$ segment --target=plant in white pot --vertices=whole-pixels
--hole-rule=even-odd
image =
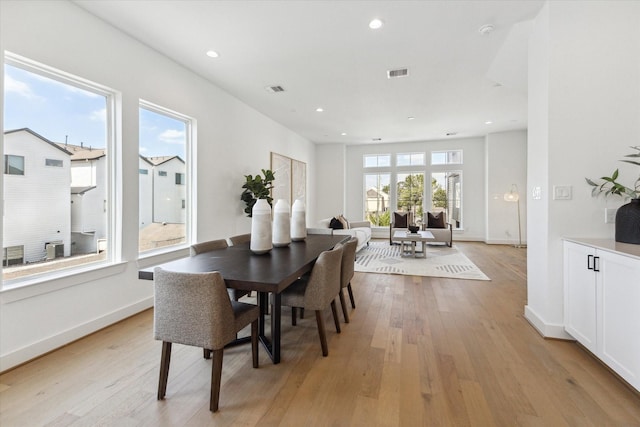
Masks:
[[[618,182],[619,176],[619,171],[617,168],[610,177],[607,176],[599,178],[603,181],[598,183],[586,177],[587,183],[593,187],[592,192],[592,196],[596,197],[601,194],[606,196],[613,195],[617,195],[625,198],[631,198],[630,202],[620,207],[616,213],[615,232],[615,240],[619,242],[636,244],[640,244],[640,173],[631,188]],[[620,161],[640,166],[640,145],[630,147],[638,152],[626,155],[627,158]]]

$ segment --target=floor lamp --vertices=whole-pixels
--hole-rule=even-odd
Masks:
[[[513,202],[517,203],[518,227],[519,239],[519,243],[513,247],[520,248],[524,248],[527,246],[522,244],[520,207],[518,190],[516,184],[512,184],[510,191],[504,194],[504,200],[509,202]]]

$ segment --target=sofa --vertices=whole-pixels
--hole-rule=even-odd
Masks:
[[[308,234],[348,235],[356,238],[358,243],[356,249],[357,252],[369,244],[372,236],[370,221],[358,221],[350,222],[340,215],[338,217],[322,219],[318,223],[316,227],[306,229]],[[342,228],[338,228],[336,221],[341,217],[343,221],[340,221]],[[332,229],[332,219],[334,224]]]

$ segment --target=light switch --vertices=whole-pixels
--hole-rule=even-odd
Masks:
[[[572,198],[572,187],[570,186],[553,186],[553,199],[556,200],[571,200]]]
[[[605,223],[615,223],[615,219],[617,211],[617,208],[605,208]]]

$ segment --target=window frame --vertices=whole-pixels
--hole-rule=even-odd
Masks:
[[[426,166],[426,152],[402,152],[395,154],[396,163],[396,167],[403,168],[407,167]],[[399,163],[399,156],[409,156],[409,163],[401,165]],[[419,163],[413,163],[413,157],[416,155],[422,155],[422,161]]]
[[[380,154],[363,154],[363,169],[382,168],[390,168],[392,165],[392,153],[384,153]],[[376,159],[376,165],[367,166],[367,158],[373,158],[374,156]],[[380,165],[380,158],[385,158],[385,156],[388,160],[389,164],[387,165]]]
[[[125,267],[122,261],[122,238],[121,234],[122,202],[122,140],[119,120],[122,110],[122,96],[120,92],[101,84],[7,51],[4,51],[3,63],[26,71],[101,96],[105,97],[105,134],[106,172],[105,194],[107,198],[106,233],[109,243],[103,260],[63,268],[18,278],[5,280],[0,275],[0,292],[14,291],[11,297],[6,297],[7,302],[15,301],[48,292],[96,280],[122,272]]]
[[[64,167],[64,161],[59,159],[45,158],[45,167]]]
[[[23,176],[25,176],[25,157],[20,155],[4,154],[4,175]],[[21,172],[23,173],[11,173],[10,170],[10,159],[13,158],[18,159],[18,158],[22,159],[22,167]]]

